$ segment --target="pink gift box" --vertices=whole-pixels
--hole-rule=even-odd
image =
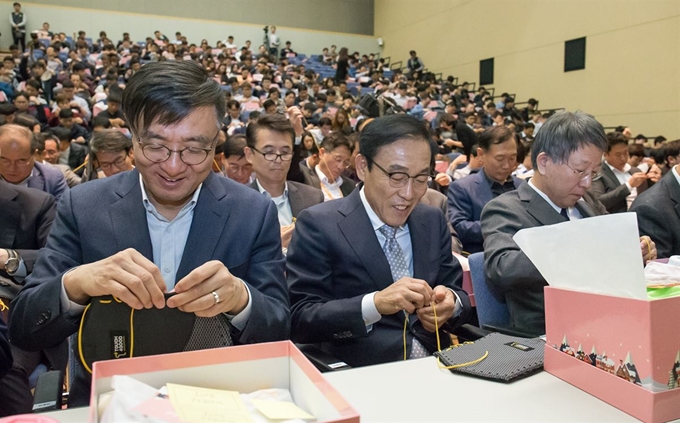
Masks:
[[[650,422],[663,422],[680,418],[680,325],[677,320],[680,307],[680,297],[655,300],[643,300],[580,292],[548,286],[545,290],[546,327],[545,370],[554,375],[643,421]]]
[[[275,342],[170,354],[94,362],[89,415],[90,423],[98,422],[98,400],[100,394],[110,391],[111,378],[115,375],[127,375],[158,389],[168,383],[174,383],[207,388],[230,390],[246,393],[262,389],[275,388],[289,389],[296,404],[316,417],[316,422],[341,423],[360,423],[359,415],[346,401],[293,343],[289,341]]]

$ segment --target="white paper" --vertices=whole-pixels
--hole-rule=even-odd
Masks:
[[[579,291],[609,295],[626,298],[647,299],[643,265],[636,217],[635,213],[621,213],[576,220],[553,225],[524,229],[516,233],[513,239],[533,263],[551,286]]]

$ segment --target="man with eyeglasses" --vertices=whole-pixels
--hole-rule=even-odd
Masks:
[[[352,146],[347,137],[343,134],[339,132],[334,132],[325,137],[320,145],[319,154],[319,163],[312,169],[305,166],[300,166],[303,176],[303,183],[322,190],[324,197],[324,201],[328,201],[348,196],[355,189],[355,182],[341,174],[349,166],[352,153]]]
[[[31,145],[33,133],[25,127],[13,124],[0,126],[0,147],[1,151],[0,158],[0,179],[12,184],[42,190],[52,195],[58,199],[63,193],[69,189],[65,178],[61,171],[47,164],[40,163],[35,161]]]
[[[496,293],[503,296],[508,306],[511,324],[516,330],[539,336],[545,333],[544,299],[543,288],[548,284],[538,270],[513,240],[515,233],[524,228],[556,224],[562,222],[606,214],[606,208],[587,190],[599,176],[602,165],[602,153],[607,150],[607,142],[602,125],[590,115],[579,111],[573,113],[564,111],[556,114],[549,118],[538,133],[532,145],[531,157],[535,172],[533,177],[519,186],[517,190],[506,193],[490,201],[482,211],[481,224],[484,238],[485,270],[488,282]],[[657,252],[654,244],[647,236],[640,244],[644,261],[655,259]]]
[[[246,132],[245,157],[251,163],[257,179],[249,185],[272,200],[277,208],[279,222],[281,227],[280,231],[283,251],[286,253],[295,225],[295,220],[301,211],[316,204],[322,203],[324,199],[322,191],[313,187],[300,183],[286,180],[293,156],[294,144],[296,133],[294,128],[290,121],[280,114],[266,114],[250,124]],[[302,116],[298,113],[296,118],[300,121]],[[302,126],[299,122],[298,128],[302,131]]]
[[[133,162],[134,157],[132,141],[117,129],[105,129],[94,132],[90,144],[90,158],[88,162],[88,180],[96,179],[100,176],[96,169],[100,169],[102,174],[106,177],[110,177],[122,172],[128,171],[134,169]]]
[[[19,347],[35,350],[55,345],[78,330],[84,308],[94,297],[113,295],[134,309],[170,307],[194,315],[195,325],[185,349],[201,349],[286,339],[289,335],[290,318],[276,208],[271,201],[250,188],[215,174],[211,168],[225,108],[224,97],[219,85],[197,63],[167,61],[147,64],[132,76],[123,94],[122,107],[131,131],[136,168],[104,179],[83,184],[67,194],[59,204],[51,233],[21,294],[13,301],[11,337]],[[90,376],[79,362],[75,367],[69,398],[70,406],[87,405],[89,400]],[[174,337],[173,324],[170,320],[165,328],[167,337]]]
[[[321,349],[354,367],[427,356],[437,349],[435,330],[439,328],[442,349],[450,344],[450,338],[443,331],[452,331],[467,321],[471,309],[468,297],[461,289],[463,271],[451,252],[451,236],[442,210],[419,203],[428,188],[432,152],[428,129],[416,118],[406,115],[391,115],[373,120],[363,128],[360,138],[360,153],[356,158],[357,174],[363,182],[348,197],[312,207],[301,212],[288,250],[287,271],[292,311],[292,339],[296,342],[318,344]]]

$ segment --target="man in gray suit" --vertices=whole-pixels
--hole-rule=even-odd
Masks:
[[[492,291],[505,299],[510,313],[511,325],[521,331],[538,335],[545,333],[544,299],[543,289],[547,283],[538,270],[512,239],[516,232],[524,228],[535,227],[606,214],[604,206],[587,191],[595,178],[600,175],[602,153],[608,148],[603,128],[592,116],[582,112],[561,112],[553,116],[545,123],[536,137],[532,147],[532,161],[535,171],[533,178],[522,183],[517,190],[504,194],[489,202],[482,211],[481,224],[484,238],[485,272]],[[654,244],[641,239],[641,250],[645,260],[657,258]]]
[[[324,195],[324,201],[347,197],[354,189],[356,185],[354,181],[342,175],[342,172],[349,166],[352,153],[353,147],[346,136],[339,132],[333,132],[324,138],[320,145],[319,156],[319,164],[312,169],[305,166],[301,166],[301,170],[303,174],[303,180],[305,184],[321,189]]]
[[[604,154],[604,161],[602,167],[601,177],[593,182],[589,190],[605,207],[609,213],[619,213],[626,212],[636,197],[647,188],[649,176],[638,169],[628,164],[628,141],[620,132],[607,133],[607,150]]]
[[[0,178],[11,184],[42,190],[52,195],[58,199],[61,194],[69,188],[61,171],[48,164],[43,164],[35,161],[31,145],[33,134],[26,128],[18,125],[10,124],[0,126],[0,148],[2,152],[0,156]]]
[[[322,190],[303,184],[286,180],[293,156],[293,147],[296,131],[290,121],[280,114],[266,114],[250,124],[246,131],[246,141],[247,145],[244,150],[246,159],[252,164],[257,179],[249,185],[273,201],[277,208],[283,251],[286,252],[293,232],[295,220],[300,211],[306,208],[324,202]],[[297,129],[302,133],[301,114],[291,114],[292,118],[296,120]]]

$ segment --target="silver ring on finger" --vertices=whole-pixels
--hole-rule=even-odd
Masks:
[[[211,293],[214,298],[215,302],[215,304],[219,304],[221,300],[219,295],[218,295],[216,291],[212,291]]]

